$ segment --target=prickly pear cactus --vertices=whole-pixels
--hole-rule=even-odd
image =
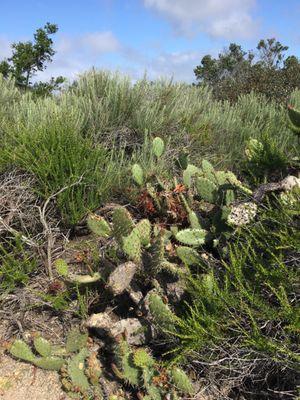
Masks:
[[[123,241],[123,237],[125,237],[129,235],[133,229],[134,227],[134,223],[130,214],[124,207],[120,207],[115,209],[112,216],[113,226],[113,234],[119,244],[122,244]]]
[[[82,285],[94,283],[101,280],[101,277],[100,273],[96,272],[92,275],[86,274],[82,274],[82,275],[70,273],[68,265],[65,260],[61,259],[57,259],[54,263],[57,272],[66,283]]]
[[[170,332],[174,332],[175,330],[176,315],[172,312],[168,305],[164,303],[162,299],[159,295],[155,293],[151,293],[149,297],[149,306],[150,312],[158,329],[165,331],[166,333]]]
[[[137,263],[141,263],[142,251],[142,247],[139,232],[135,227],[128,236],[122,238],[123,243],[122,248],[129,258],[131,260]]]
[[[201,265],[202,260],[198,252],[192,248],[191,247],[183,246],[178,246],[176,249],[176,253],[177,255],[185,265],[189,266],[196,265]]]
[[[10,354],[19,359],[29,362],[40,368],[51,370],[55,370],[59,371],[64,363],[64,359],[56,356],[52,355],[52,351],[51,346],[47,341],[43,339],[44,340],[35,340],[35,346],[36,350],[43,356],[41,357],[35,356],[28,345],[24,341],[20,340],[15,340],[10,349]]]
[[[152,150],[154,154],[157,158],[161,157],[164,151],[164,146],[165,148],[164,142],[160,137],[156,137],[153,139],[152,146]]]
[[[109,238],[112,234],[112,230],[110,226],[106,220],[102,217],[95,214],[90,214],[87,219],[87,224],[90,230],[95,234],[100,237]]]
[[[192,246],[199,246],[205,243],[206,238],[207,234],[207,231],[203,229],[192,229],[188,228],[180,231],[175,236],[177,240],[183,244],[189,245]]]
[[[178,390],[182,393],[190,395],[194,395],[194,390],[193,385],[191,381],[185,372],[181,369],[177,367],[176,367],[172,369],[171,369],[170,373],[173,383]]]
[[[144,173],[142,167],[138,164],[137,163],[133,165],[131,171],[132,172],[132,176],[134,180],[139,186],[143,186],[144,182]]]
[[[112,365],[113,370],[117,377],[125,381],[129,384],[133,386],[139,386],[141,375],[141,371],[134,365],[132,357],[132,353],[130,348],[127,342],[122,338],[116,346],[115,351],[116,365]]]
[[[196,182],[196,186],[198,195],[205,201],[209,203],[214,203],[217,201],[218,189],[217,185],[205,177],[197,177]]]
[[[152,367],[155,363],[155,361],[151,355],[143,348],[139,348],[141,349],[137,349],[133,354],[133,359],[134,363],[137,367],[146,368]]]

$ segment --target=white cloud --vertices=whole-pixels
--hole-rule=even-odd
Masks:
[[[55,47],[57,51],[65,54],[75,52],[91,52],[94,54],[101,54],[115,52],[119,51],[122,47],[118,40],[115,36],[111,31],[106,31],[102,32],[93,32],[78,36],[73,36],[73,37],[64,35],[60,37]]]
[[[172,52],[170,53],[166,52],[161,54],[157,57],[152,59],[152,60],[149,64],[150,68],[149,70],[149,74],[152,80],[161,76],[169,77],[173,77],[177,81],[185,81],[192,82],[194,78],[193,68],[199,63],[204,54],[198,52],[193,51],[189,52]]]
[[[11,49],[10,45],[11,45],[10,41],[6,38],[4,37],[0,37],[0,59],[9,57],[11,54]]]
[[[145,6],[158,12],[171,21],[177,32],[188,35],[202,31],[207,33],[215,37],[219,37],[228,39],[243,38],[251,37],[257,30],[257,23],[250,14],[255,5],[256,0],[144,0]]]
[[[87,34],[81,37],[81,44],[88,49],[99,54],[100,53],[116,52],[116,51],[120,50],[121,46],[117,38],[109,30],[105,32],[98,32]]]
[[[118,40],[111,31],[105,31],[103,32],[93,32],[78,36],[74,36],[64,35],[59,37],[54,47],[56,52],[51,63],[47,67],[43,72],[38,72],[35,79],[47,80],[54,76],[60,75],[66,77],[71,80],[75,79],[79,74],[90,69],[101,62],[103,65],[103,58],[106,54],[113,53],[118,53],[122,50],[122,46]]]

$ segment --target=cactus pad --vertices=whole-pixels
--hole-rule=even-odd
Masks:
[[[134,227],[134,224],[131,216],[129,212],[123,207],[119,207],[114,210],[112,218],[113,222],[113,233],[117,241],[121,244],[122,242],[123,237],[125,237],[129,235]]]
[[[157,158],[161,157],[164,151],[164,146],[165,148],[164,141],[159,137],[155,137],[152,143],[152,150],[154,154]]]
[[[176,367],[171,370],[171,377],[173,382],[175,386],[180,392],[191,395],[194,393],[194,389],[191,381],[187,375],[182,369]]]
[[[87,219],[87,224],[89,228],[92,232],[98,236],[107,238],[111,236],[112,232],[111,228],[107,221],[102,217],[95,214],[90,214]]]
[[[207,233],[207,231],[203,229],[186,229],[179,231],[176,235],[176,239],[180,242],[184,244],[194,246],[198,246],[204,244],[206,239]]]
[[[44,338],[39,336],[34,339],[34,346],[36,351],[43,357],[48,357],[51,355],[52,351],[52,347],[50,343],[45,339]]]
[[[185,246],[178,246],[176,250],[177,255],[182,261],[185,265],[189,266],[193,265],[197,265],[201,264],[201,258],[198,252],[195,250],[189,247]]]
[[[55,357],[42,357],[40,358],[36,358],[34,362],[34,365],[40,368],[47,370],[52,370],[59,371],[62,367],[64,365],[65,361],[63,358]]]
[[[138,367],[145,368],[150,367],[154,365],[155,361],[153,358],[145,349],[141,348],[139,349],[137,349],[133,354],[133,358],[134,364]]]
[[[29,346],[23,341],[21,340],[15,340],[10,349],[10,354],[11,354],[15,357],[25,361],[32,362],[34,362],[35,358],[35,357]]]
[[[198,195],[205,201],[212,204],[216,202],[218,193],[217,188],[217,186],[210,180],[204,177],[197,177],[196,182],[196,186]]]
[[[141,242],[139,234],[139,232],[135,227],[128,236],[124,237],[123,238],[123,244],[122,248],[124,252],[125,253],[126,253],[131,260],[137,263],[141,261],[142,250],[141,246]]]
[[[135,182],[140,186],[142,186],[144,183],[144,175],[143,170],[139,164],[135,164],[132,166],[131,173],[132,171],[132,176]]]

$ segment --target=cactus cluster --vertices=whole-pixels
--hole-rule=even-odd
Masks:
[[[137,263],[141,262],[143,247],[149,246],[151,235],[151,227],[150,222],[146,219],[140,221],[135,225],[133,220],[130,214],[125,207],[118,207],[113,211],[112,218],[112,222],[108,223],[104,218],[93,214],[89,215],[87,220],[88,226],[92,232],[101,237],[107,238],[114,237],[120,247],[129,259]]]
[[[177,367],[168,369],[164,368],[154,360],[149,351],[144,348],[132,349],[125,340],[121,338],[115,349],[115,355],[116,363],[111,366],[117,377],[139,390],[139,393],[143,393],[143,400],[164,400],[166,393],[174,399],[181,395],[191,395],[195,392],[191,381],[184,371]]]
[[[165,251],[165,246],[168,240],[168,232],[171,236],[173,234],[167,230],[163,230],[154,225],[152,229],[149,219],[143,219],[135,224],[128,210],[124,207],[118,207],[113,211],[111,224],[102,217],[91,215],[88,218],[88,226],[94,233],[102,237],[107,237],[109,231],[112,238],[115,239],[119,247],[131,262],[132,261],[139,266],[139,270],[145,272],[148,277],[154,277],[166,266]],[[89,223],[92,219],[93,223]]]
[[[102,392],[99,384],[99,380],[101,373],[101,366],[95,352],[88,348],[88,335],[82,333],[77,329],[73,329],[69,333],[64,347],[55,346],[45,339],[39,336],[33,339],[33,350],[22,340],[18,339],[14,341],[9,350],[11,355],[21,360],[31,363],[37,367],[48,370],[53,370],[60,371],[63,385],[67,392],[74,397],[76,394],[82,398],[88,398],[92,395],[97,395],[100,400],[102,397]]]

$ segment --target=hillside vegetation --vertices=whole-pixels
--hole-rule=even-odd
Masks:
[[[234,104],[216,99],[209,87],[143,79],[133,84],[129,77],[104,71],[91,70],[56,94],[44,96],[18,89],[12,79],[0,78],[0,313],[7,329],[8,351],[15,357],[41,368],[59,370],[65,391],[76,398],[121,400],[126,399],[296,399],[299,394],[299,317],[300,203],[299,162],[300,90],[292,93],[289,107],[251,92],[240,96]]]

